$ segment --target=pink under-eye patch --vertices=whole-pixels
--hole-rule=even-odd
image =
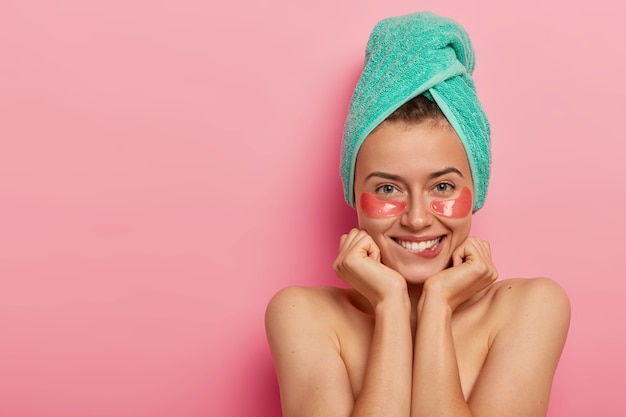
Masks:
[[[373,193],[365,192],[361,194],[360,201],[361,207],[367,217],[375,219],[384,219],[398,216],[404,212],[406,207],[406,202],[399,200],[385,200],[377,198]]]
[[[458,198],[449,200],[436,200],[431,202],[431,210],[437,215],[450,218],[463,218],[470,214],[472,207],[472,195],[470,189],[464,186]]]

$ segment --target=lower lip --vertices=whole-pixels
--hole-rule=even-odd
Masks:
[[[435,249],[427,249],[418,251],[414,251],[406,249],[396,242],[397,245],[403,250],[415,256],[429,259],[434,258],[439,255],[443,247],[445,237],[442,237],[439,243]]]

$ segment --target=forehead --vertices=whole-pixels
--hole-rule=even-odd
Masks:
[[[401,174],[416,173],[426,173],[436,171],[446,167],[454,167],[460,170],[466,178],[471,178],[470,168],[465,150],[457,134],[450,126],[445,124],[424,122],[419,124],[394,123],[384,123],[372,132],[364,142],[358,154],[356,166],[356,176],[375,170],[384,170],[389,172]]]

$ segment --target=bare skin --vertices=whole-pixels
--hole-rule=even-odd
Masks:
[[[270,302],[266,314],[266,329],[279,380],[283,416],[378,416],[427,417],[436,416],[537,417],[546,415],[552,380],[567,335],[570,313],[569,301],[560,286],[548,278],[499,280],[493,263],[488,242],[469,235],[471,216],[461,219],[445,219],[428,210],[430,199],[454,198],[463,187],[471,187],[471,177],[464,149],[451,128],[431,123],[410,125],[384,124],[370,135],[361,148],[355,174],[355,196],[368,191],[382,199],[405,200],[407,208],[404,213],[391,219],[369,219],[357,205],[359,227],[342,236],[334,271],[350,288],[314,287],[289,287],[277,293]],[[405,242],[422,242],[419,249]]]

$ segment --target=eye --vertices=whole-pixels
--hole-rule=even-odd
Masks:
[[[455,186],[451,184],[446,182],[442,182],[435,185],[434,190],[440,193],[445,194],[450,192],[454,190]]]
[[[399,191],[398,188],[390,184],[385,184],[376,188],[376,192],[385,195],[387,195],[395,193]]]

